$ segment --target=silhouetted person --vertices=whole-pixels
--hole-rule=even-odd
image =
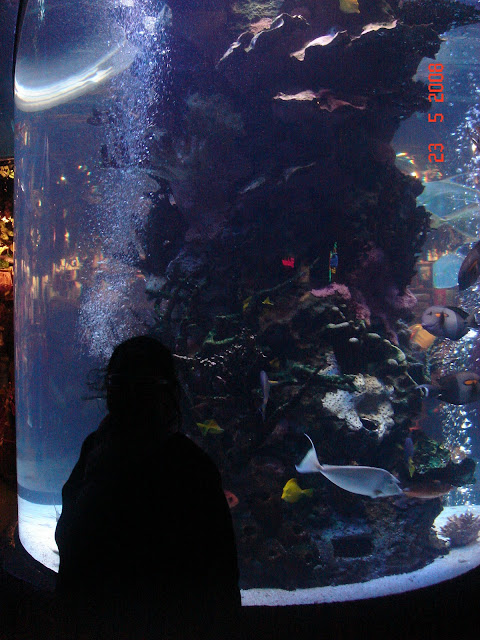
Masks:
[[[237,560],[232,521],[218,471],[211,459],[192,441],[180,432],[179,388],[170,351],[155,339],[143,336],[127,340],[115,349],[108,365],[106,380],[108,414],[97,429],[86,438],[82,446],[80,457],[62,491],[63,507],[55,535],[61,557],[56,590],[63,632],[82,637],[183,639],[230,638],[235,631],[240,604]]]

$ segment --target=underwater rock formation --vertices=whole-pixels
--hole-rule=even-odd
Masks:
[[[242,586],[294,588],[347,583],[420,568],[445,550],[433,540],[429,529],[441,509],[440,497],[427,500],[403,497],[375,500],[343,491],[320,476],[307,476],[313,497],[290,504],[281,499],[282,491],[306,452],[305,431],[315,442],[321,463],[374,466],[386,469],[406,484],[431,471],[437,451],[420,460],[414,472],[405,455],[405,440],[422,401],[414,386],[425,381],[423,366],[409,346],[407,325],[415,300],[408,290],[429,225],[429,213],[415,204],[422,184],[397,170],[391,141],[403,118],[430,109],[427,87],[413,79],[421,59],[437,54],[441,34],[458,18],[441,13],[427,24],[417,2],[359,1],[360,13],[342,12],[338,0],[245,0],[201,3],[176,0],[169,3],[172,10],[172,76],[170,97],[150,134],[150,173],[159,184],[150,215],[151,234],[145,264],[158,317],[153,332],[175,349],[180,377],[185,391],[185,429],[217,460],[226,488],[238,498],[233,514],[238,540]],[[449,468],[445,484],[472,481],[472,474],[457,474]],[[332,278],[329,260],[333,246],[338,247],[338,265]],[[464,21],[478,20],[478,13],[465,8]],[[212,419],[220,428],[199,430]]]

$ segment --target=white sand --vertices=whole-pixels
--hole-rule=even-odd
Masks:
[[[279,606],[350,601],[396,594],[431,585],[456,577],[480,565],[480,541],[461,548],[453,549],[446,555],[438,558],[422,569],[409,573],[388,576],[362,583],[357,583],[331,587],[322,587],[290,591],[279,589],[254,589],[242,590],[242,605],[247,606]],[[58,571],[58,557],[54,536],[58,509],[51,505],[37,505],[20,498],[18,502],[20,537],[23,546],[33,557],[54,571]],[[480,504],[467,507],[445,507],[434,523],[437,532],[442,528],[450,516],[468,511],[480,516]]]

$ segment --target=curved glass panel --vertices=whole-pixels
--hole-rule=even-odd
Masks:
[[[479,12],[467,3],[391,0],[332,0],[328,2],[205,2],[142,0],[29,0],[21,36],[16,69],[16,335],[19,526],[21,542],[34,557],[53,569],[58,563],[53,534],[61,506],[60,491],[78,456],[83,438],[95,428],[105,411],[98,380],[114,346],[129,336],[155,334],[174,350],[184,393],[184,431],[213,457],[221,472],[236,531],[244,604],[287,604],[356,599],[399,592],[447,579],[480,564],[480,495],[477,486],[479,373],[476,254],[469,253],[479,235],[478,165],[480,156],[479,70]],[[466,255],[472,266],[464,277]]]

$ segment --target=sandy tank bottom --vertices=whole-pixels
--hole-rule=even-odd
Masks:
[[[242,606],[279,606],[350,601],[397,594],[432,585],[458,576],[480,565],[480,541],[477,542],[463,547],[451,549],[447,555],[435,559],[432,563],[421,569],[409,573],[392,575],[361,583],[346,584],[338,586],[301,589],[292,591],[264,588],[242,590]],[[54,536],[56,521],[62,507],[51,505],[35,504],[18,497],[18,510],[22,533],[20,537],[23,546],[33,557],[52,570],[58,571],[59,558]],[[438,533],[445,524],[449,517],[469,511],[475,515],[480,515],[480,505],[445,507],[433,524]]]

